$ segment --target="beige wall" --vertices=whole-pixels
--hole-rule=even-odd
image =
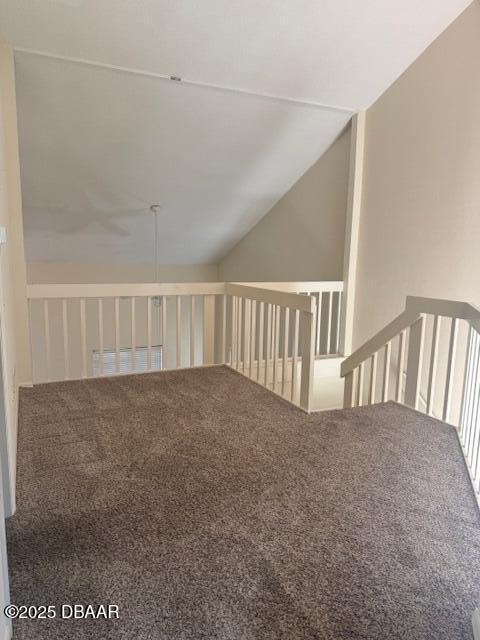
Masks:
[[[84,263],[28,262],[27,267],[27,281],[32,284],[42,284],[49,283],[53,284],[76,283],[122,283],[151,282],[155,281],[155,267],[151,264],[106,264]],[[215,263],[208,265],[200,265],[160,267],[158,271],[158,282],[213,282],[218,281],[218,267]]]
[[[348,128],[318,162],[309,169],[306,173],[270,211],[225,257],[220,263],[220,280],[232,281],[342,280],[342,275],[348,176],[350,132]]]
[[[480,306],[480,3],[474,2],[367,112],[366,142],[362,210],[361,214],[354,337],[356,347],[401,311],[407,294],[467,300]]]
[[[11,504],[7,506],[7,512],[13,508],[16,459],[18,393],[18,383],[28,383],[31,379],[29,356],[29,337],[27,324],[26,291],[26,277],[23,238],[20,180],[18,151],[13,54],[9,47],[0,43],[0,225],[6,229],[7,243],[0,248],[0,294],[1,340],[5,403],[9,457],[9,469],[11,484]]]
[[[4,181],[8,211],[5,220],[7,231],[8,254],[11,267],[14,309],[16,328],[16,380],[21,384],[31,382],[29,339],[25,290],[26,282],[26,270],[24,244],[21,189],[19,159],[14,68],[13,50],[7,45],[0,43],[0,99],[3,124],[4,166]]]

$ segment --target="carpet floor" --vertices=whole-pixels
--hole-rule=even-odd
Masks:
[[[394,403],[307,415],[224,366],[209,368],[43,385],[21,391],[17,512],[7,523],[12,602],[18,605],[113,604],[119,607],[119,620],[18,620],[14,626],[14,639],[29,640],[258,640],[447,640],[472,639],[470,616],[480,597],[480,519],[454,429]]]

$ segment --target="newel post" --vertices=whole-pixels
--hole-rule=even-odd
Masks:
[[[351,371],[345,375],[344,380],[344,395],[343,408],[350,408],[354,406],[353,394],[354,386],[354,371]]]
[[[205,295],[204,298],[203,321],[203,364],[214,364],[215,360],[215,295]]]
[[[313,392],[314,361],[315,339],[315,329],[314,324],[316,307],[314,299],[311,297],[313,309],[310,311],[302,311],[300,320],[302,341],[301,346],[301,363],[300,400],[300,405],[305,411],[310,412],[311,408]]]
[[[425,325],[425,316],[421,315],[410,328],[409,337],[407,367],[405,393],[405,404],[417,410],[419,401],[424,341]]]

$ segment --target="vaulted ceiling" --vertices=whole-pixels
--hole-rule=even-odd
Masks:
[[[153,254],[151,203],[161,203],[159,256],[161,264],[189,264],[215,262],[231,248],[326,150],[357,110],[368,107],[468,5],[470,0],[365,0],[232,0],[123,0],[0,0],[0,36],[16,47],[17,94],[27,255],[30,260],[64,260],[108,262],[151,261]],[[163,78],[172,75],[183,78],[183,83]]]

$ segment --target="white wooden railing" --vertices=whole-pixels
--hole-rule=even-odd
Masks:
[[[219,333],[223,327],[215,320],[215,308],[224,305],[225,288],[223,283],[194,283],[188,284],[114,284],[30,285],[27,290],[31,336],[34,382],[94,377],[94,354],[98,355],[99,375],[127,373],[158,368],[176,368],[215,363],[218,357],[215,353],[216,342],[221,341]],[[145,365],[139,369],[137,353],[140,349],[146,354]],[[106,356],[113,356],[113,370],[105,367]],[[152,358],[156,348],[160,350],[160,358]],[[129,356],[126,361],[123,356],[126,352]]]
[[[256,287],[308,295],[314,297],[316,304],[316,308],[314,321],[315,325],[315,353],[316,357],[332,355],[338,355],[340,351],[341,319],[341,312],[343,301],[343,295],[344,285],[342,281],[326,281],[306,282],[268,282],[254,283]],[[236,283],[251,286],[252,283]]]
[[[337,354],[340,337],[340,320],[342,283],[313,282],[309,283],[258,283],[246,285],[235,283],[30,285],[27,291],[31,337],[33,383],[217,364],[226,364],[308,411],[311,405],[313,359]]]
[[[227,284],[226,288],[231,304],[229,364],[233,368],[294,403],[309,411],[311,406],[315,344],[316,299],[312,296],[237,284]]]
[[[461,445],[477,498],[480,499],[480,310],[468,303],[446,300],[415,297],[407,297],[405,310],[389,324],[342,363],[341,375],[345,377],[344,407],[353,407],[392,399],[456,426]]]

